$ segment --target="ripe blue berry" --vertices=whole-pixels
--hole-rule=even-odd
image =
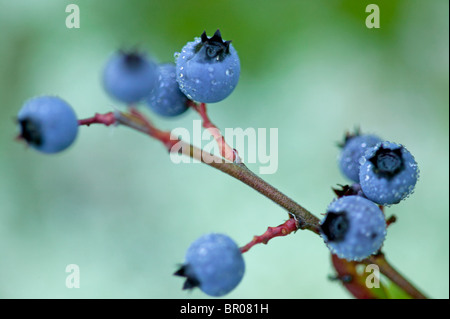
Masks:
[[[17,118],[20,128],[20,137],[24,139],[30,146],[39,151],[45,153],[54,153],[62,151],[71,145],[76,138],[78,131],[78,123],[76,115],[70,105],[60,98],[55,96],[43,96],[33,98],[25,102],[18,114]]]
[[[108,94],[120,101],[127,103],[137,103],[150,94],[156,85],[157,79],[156,65],[143,54],[135,52],[123,52],[121,51],[114,54],[107,62],[103,72],[103,81],[104,87]]]
[[[359,159],[364,155],[366,150],[371,147],[375,146],[377,143],[382,141],[380,138],[374,135],[369,135],[366,134],[362,135],[358,135],[349,137],[345,142],[339,158],[339,166],[343,174],[351,180],[359,184],[359,170],[360,166]]]
[[[245,265],[240,249],[232,239],[226,235],[211,233],[202,236],[192,243],[187,252],[185,258],[185,263],[174,275],[182,276],[187,278],[182,289],[191,289],[198,286],[203,292],[211,296],[222,296],[228,293],[238,285],[244,275]]]
[[[349,260],[361,260],[377,252],[381,247],[384,241],[386,234],[386,224],[383,213],[377,205],[369,200],[362,197],[354,196],[345,196],[334,201],[329,206],[326,215],[320,225],[321,234],[330,250],[339,257]]]
[[[218,102],[226,98],[235,88],[238,82],[240,74],[240,61],[237,53],[230,41],[223,41],[219,30],[209,39],[204,31],[200,38],[196,38],[193,42],[186,43],[181,52],[176,54],[177,79],[180,89],[188,98],[199,102],[210,103]]]
[[[158,82],[155,89],[153,91],[146,99],[148,106],[156,113],[163,116],[171,117],[179,115],[183,113],[188,109],[187,102],[187,97],[180,91],[178,83],[176,80],[176,72],[175,65],[171,64],[158,65]]]
[[[361,158],[360,177],[360,183],[365,196],[369,199],[381,205],[388,205],[398,203],[412,193],[419,176],[419,171],[417,163],[411,153],[403,146],[397,143],[385,142],[381,142],[374,147],[367,150],[365,156]]]

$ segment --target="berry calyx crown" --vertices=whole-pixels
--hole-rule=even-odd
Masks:
[[[42,137],[40,132],[39,125],[32,120],[28,118],[24,118],[26,119],[17,120],[20,126],[20,133],[19,138],[23,138],[24,139],[29,143],[38,146],[42,145],[43,141],[42,142]]]
[[[127,68],[131,70],[136,70],[140,68],[144,62],[144,55],[136,50],[124,51],[126,50],[120,50],[119,53],[123,56],[123,60]]]
[[[375,153],[369,160],[374,166],[374,171],[378,176],[390,179],[402,171],[404,167],[404,163],[402,153],[402,147],[394,149],[385,148],[381,145],[379,149]]]
[[[339,242],[344,240],[346,234],[349,227],[349,221],[347,217],[345,212],[328,212],[326,217],[324,221],[321,226],[321,229],[326,236],[328,241],[333,242]]]
[[[223,60],[228,53],[229,55],[230,49],[230,45],[231,41],[223,41],[221,34],[218,28],[212,37],[208,38],[205,30],[201,36],[201,42],[195,47],[195,52],[199,52],[202,48],[206,48],[204,54],[205,54],[204,59],[211,60],[215,59],[219,61]]]

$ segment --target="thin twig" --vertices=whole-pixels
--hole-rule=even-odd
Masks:
[[[380,268],[380,272],[400,287],[412,297],[416,299],[427,299],[427,297],[421,292],[412,284],[404,277],[393,267],[389,264],[385,257],[383,253],[380,252],[379,254],[371,256],[365,260],[366,265],[367,263],[376,264]]]

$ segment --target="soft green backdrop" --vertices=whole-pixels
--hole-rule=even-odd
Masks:
[[[136,45],[148,51],[160,62],[172,61],[174,52],[205,30],[211,34],[219,27],[225,39],[231,39],[240,56],[242,71],[239,86],[229,98],[210,107],[211,116],[219,127],[279,128],[279,167],[276,174],[263,177],[317,215],[324,212],[333,195],[330,186],[346,182],[336,166],[337,144],[346,130],[356,127],[404,144],[414,154],[421,169],[421,178],[412,197],[387,211],[398,216],[399,221],[389,229],[385,250],[389,260],[430,297],[449,298],[449,144],[448,0],[372,1],[124,1],[0,0],[0,251],[0,298],[97,298],[204,298],[204,293],[181,291],[182,280],[172,275],[190,243],[199,236],[210,231],[228,233],[242,246],[270,226],[276,226],[288,217],[283,210],[248,187],[219,172],[200,164],[174,165],[160,144],[126,128],[83,127],[74,146],[62,154],[46,157],[13,140],[17,132],[14,119],[24,100],[39,94],[56,94],[71,102],[80,118],[111,110],[116,103],[103,92],[99,78],[105,59],[116,49]],[[257,246],[244,255],[247,269],[243,281],[227,298],[345,298],[350,296],[340,285],[327,279],[332,272],[328,251],[320,238],[309,232],[298,231],[295,235],[275,239],[266,246]],[[77,2],[81,11],[81,29],[65,28],[65,6]],[[381,29],[367,29],[365,8],[368,3],[378,3],[381,11]],[[81,289],[65,288],[66,264],[79,264],[81,271]],[[148,113],[163,128],[192,127],[192,120],[199,118],[191,113],[174,120],[164,120]]]

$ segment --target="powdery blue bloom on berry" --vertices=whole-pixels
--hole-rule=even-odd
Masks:
[[[55,96],[39,96],[31,99],[25,102],[18,114],[17,120],[20,126],[20,137],[24,139],[32,148],[44,153],[56,153],[64,150],[70,146],[76,138],[78,131],[78,121],[75,113],[69,104],[60,98]]]
[[[340,155],[339,160],[339,165],[340,169],[344,175],[354,182],[359,183],[359,171],[360,165],[359,161],[362,156],[364,156],[366,150],[371,147],[382,141],[380,138],[374,135],[365,134],[351,137],[347,140],[346,140]]]
[[[137,103],[149,95],[156,86],[157,76],[156,65],[143,54],[135,52],[123,52],[121,51],[114,54],[107,62],[103,72],[103,82],[106,92],[119,101],[126,103]]]
[[[198,102],[211,103],[219,102],[229,96],[235,88],[238,82],[240,74],[240,61],[237,53],[230,41],[223,41],[219,30],[210,38],[207,37],[205,31],[200,38],[196,38],[193,42],[188,43],[183,47],[181,52],[176,54],[177,81],[181,90],[188,98]]]
[[[349,260],[362,260],[375,253],[380,249],[385,239],[386,233],[386,224],[383,212],[376,204],[367,199],[360,196],[345,196],[332,202],[327,209],[327,213],[320,225],[321,235],[325,241],[330,250],[339,257]]]
[[[185,263],[174,275],[182,276],[187,278],[182,289],[191,289],[198,286],[204,293],[216,297],[225,295],[234,289],[240,282],[243,277],[245,270],[245,264],[240,249],[230,237],[222,234],[211,233],[202,236],[192,243],[188,249],[185,258]]]
[[[403,146],[399,144],[390,142],[381,142],[374,147],[367,150],[365,156],[361,158],[360,177],[360,183],[365,196],[369,199],[381,205],[389,205],[398,203],[412,193],[419,176],[419,171],[417,163],[411,153]]]
[[[160,115],[170,117],[176,116],[182,114],[188,109],[187,102],[188,100],[186,96],[180,91],[178,83],[176,80],[176,72],[175,65],[171,64],[158,65],[158,82],[155,89],[153,91],[146,99],[148,105],[151,110]]]

